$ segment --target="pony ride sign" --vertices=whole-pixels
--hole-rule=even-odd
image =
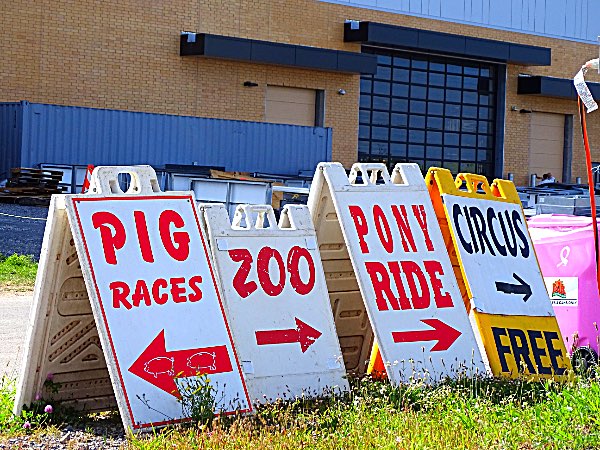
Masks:
[[[390,177],[384,164],[354,164],[349,177],[338,163],[323,163],[318,167],[309,197],[309,207],[317,228],[319,243],[329,242],[326,230],[333,233],[330,223],[336,219],[343,236],[362,297],[389,378],[397,384],[415,377],[424,377],[435,381],[447,376],[454,377],[462,374],[484,372],[485,367],[455,279],[451,265],[423,178],[416,164],[398,164]]]

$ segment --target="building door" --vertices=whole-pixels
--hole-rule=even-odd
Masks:
[[[431,166],[445,167],[455,174],[462,172],[480,173],[493,178],[496,158],[495,126],[497,117],[496,102],[498,90],[498,68],[493,64],[481,62],[365,47],[362,51],[376,54],[378,61],[377,74],[361,76],[360,97],[358,154],[360,161],[386,162],[390,168],[400,162],[416,162],[424,172]]]
[[[529,147],[529,174],[536,174],[540,179],[543,174],[550,172],[558,181],[562,181],[563,173],[563,156],[564,148],[565,116],[561,114],[534,112],[531,115],[531,119]]]
[[[307,126],[315,126],[316,122],[316,109],[317,91],[312,89],[298,88],[268,85],[266,92],[266,111],[265,118],[266,122],[274,123],[300,125]]]

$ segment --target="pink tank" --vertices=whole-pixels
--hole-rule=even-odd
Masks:
[[[528,222],[528,226],[548,292],[567,348],[572,354],[574,368],[585,369],[596,362],[600,336],[598,329],[600,324],[600,300],[597,287],[595,261],[595,254],[592,222],[590,217],[549,214],[534,216]]]

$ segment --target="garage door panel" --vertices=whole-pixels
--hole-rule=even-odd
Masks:
[[[556,141],[562,141],[564,134],[564,126],[556,127],[547,126],[539,125],[532,125],[531,133],[531,137],[537,139]]]
[[[265,120],[272,123],[291,124],[298,125],[311,126],[315,126],[315,113],[316,91],[308,89],[273,86],[267,86],[265,112]]]
[[[268,106],[268,114],[266,118],[268,122],[283,123],[291,123],[299,125],[314,126],[315,116],[314,105],[296,105],[292,108],[289,103],[281,102],[270,102]]]
[[[553,126],[562,127],[564,124],[564,116],[560,114],[534,112],[536,113],[532,113],[531,120],[531,125]]]
[[[275,86],[267,86],[267,100],[291,102],[297,103],[314,104],[315,100],[315,91],[310,89]]]
[[[540,176],[545,173],[551,172],[557,178],[562,177],[563,165],[564,131],[564,123],[565,119],[564,115],[548,113],[531,113],[529,149],[529,173]]]

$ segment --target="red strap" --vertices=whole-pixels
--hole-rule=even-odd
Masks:
[[[586,115],[585,106],[579,97],[578,99],[579,113],[582,130],[583,140],[585,151],[587,172],[589,189],[591,212],[594,236],[596,261],[597,287],[600,295],[600,256],[598,240],[598,232],[597,217],[595,193],[595,185],[593,177],[591,154],[587,130],[586,119]]]

